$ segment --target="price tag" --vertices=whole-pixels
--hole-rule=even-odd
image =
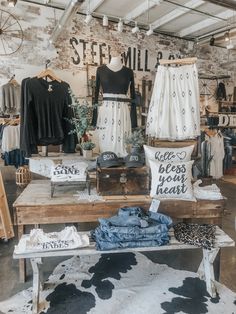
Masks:
[[[149,211],[153,212],[157,212],[160,204],[160,201],[157,199],[152,199],[152,202],[150,206]]]

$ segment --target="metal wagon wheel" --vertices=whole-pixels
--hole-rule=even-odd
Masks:
[[[2,10],[0,10],[0,56],[4,56],[13,54],[19,50],[23,42],[23,32],[20,24],[18,20],[10,13],[6,11]]]
[[[215,79],[200,78],[199,81],[199,91],[201,96],[203,96],[208,99],[215,98],[216,98],[217,86],[217,80]]]

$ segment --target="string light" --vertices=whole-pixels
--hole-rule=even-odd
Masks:
[[[224,40],[227,41],[231,40],[230,39],[229,32],[230,31],[225,32],[224,36]]]
[[[153,28],[151,24],[150,23],[149,29],[146,33],[147,37],[148,36],[152,35],[154,31],[153,32]]]
[[[16,5],[17,1],[18,0],[8,0],[8,6],[10,7],[14,7]]]
[[[85,18],[85,23],[88,24],[92,21],[92,15],[89,13],[88,12]]]
[[[117,26],[117,28],[118,32],[122,32],[123,30],[123,22],[120,18]]]
[[[139,32],[139,28],[137,22],[135,22],[135,27],[131,29],[133,30],[131,30],[134,35],[136,33]]]
[[[108,18],[105,14],[103,17],[103,26],[106,27],[108,26]]]

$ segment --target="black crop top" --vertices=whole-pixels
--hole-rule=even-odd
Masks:
[[[102,92],[105,93],[120,94],[127,95],[129,89],[130,89],[131,115],[131,120],[132,128],[137,127],[137,117],[135,99],[135,93],[134,74],[132,70],[124,66],[118,71],[113,71],[109,69],[106,65],[101,65],[103,66],[98,67],[96,75],[95,100],[94,101],[96,105],[98,102],[99,92],[101,87]],[[98,112],[94,112],[93,120],[92,124],[96,127],[97,113]]]

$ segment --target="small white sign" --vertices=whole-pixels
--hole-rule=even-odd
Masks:
[[[157,199],[152,199],[152,202],[150,206],[149,211],[153,212],[157,212],[160,204],[160,201]]]

